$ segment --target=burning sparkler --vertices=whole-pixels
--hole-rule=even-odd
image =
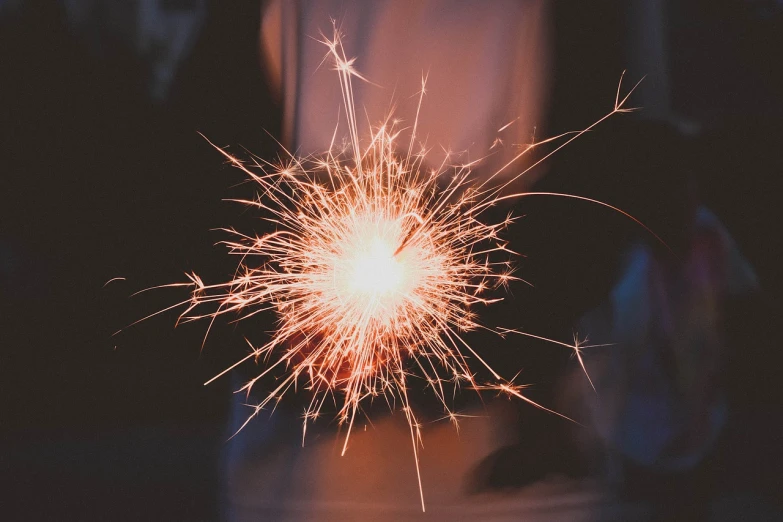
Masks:
[[[463,333],[482,327],[473,308],[500,300],[491,291],[512,281],[511,251],[499,235],[513,220],[510,216],[499,223],[484,223],[482,214],[501,200],[541,194],[588,199],[564,194],[534,193],[505,194],[510,184],[562,147],[613,114],[628,111],[619,91],[612,111],[585,130],[547,140],[535,146],[561,138],[566,141],[524,171],[497,185],[491,182],[534,147],[529,147],[494,174],[477,185],[471,179],[471,164],[451,166],[447,157],[437,169],[425,169],[418,147],[415,121],[408,142],[401,146],[402,129],[390,117],[372,129],[365,142],[359,135],[352,88],[353,78],[363,80],[344,51],[338,31],[332,39],[323,39],[340,81],[350,141],[346,147],[336,147],[337,128],[330,149],[319,156],[299,158],[292,154],[280,165],[258,162],[250,166],[216,146],[226,159],[259,185],[257,198],[239,202],[264,211],[277,230],[258,237],[231,230],[232,239],[223,243],[242,259],[232,281],[207,285],[194,273],[181,285],[193,288],[180,321],[211,319],[234,313],[244,319],[265,310],[274,310],[280,323],[269,341],[211,380],[252,359],[265,361],[265,369],[240,389],[247,393],[263,377],[277,371],[284,376],[252,412],[245,425],[265,407],[276,404],[288,390],[303,383],[312,396],[304,415],[304,428],[318,417],[327,398],[334,398],[340,423],[347,426],[343,454],[347,447],[351,429],[364,401],[383,396],[390,405],[399,401],[408,421],[423,507],[424,503],[418,463],[421,429],[408,397],[410,375],[423,377],[455,424],[458,416],[448,406],[449,391],[461,387],[494,390],[533,403],[522,394],[522,387],[500,376],[463,338]],[[470,358],[492,377],[491,382],[478,382]],[[552,341],[574,350],[581,364],[581,345]],[[514,330],[498,330],[500,335],[512,332],[550,340]],[[420,108],[425,91],[424,79],[418,101]]]

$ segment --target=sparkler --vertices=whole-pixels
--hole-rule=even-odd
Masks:
[[[190,282],[165,286],[188,286],[192,292],[178,321],[213,320],[224,314],[238,314],[241,320],[270,309],[276,313],[279,325],[269,341],[206,383],[251,359],[265,362],[265,369],[239,390],[248,393],[259,380],[275,371],[280,380],[254,410],[242,427],[267,406],[275,406],[289,390],[303,384],[312,397],[304,413],[303,434],[330,397],[336,404],[339,422],[347,427],[342,453],[346,451],[352,427],[365,402],[382,397],[393,407],[398,402],[408,421],[422,507],[425,503],[417,457],[421,442],[421,427],[408,399],[409,381],[413,375],[423,378],[442,404],[448,418],[457,425],[458,415],[449,408],[449,393],[461,387],[500,392],[552,412],[524,396],[523,387],[501,377],[463,338],[464,332],[482,328],[474,308],[501,300],[492,291],[514,280],[508,245],[501,238],[502,231],[514,220],[511,216],[495,224],[482,221],[482,213],[502,200],[537,195],[572,197],[604,205],[634,218],[610,205],[578,196],[549,193],[505,193],[511,183],[576,138],[613,114],[633,110],[624,107],[630,92],[621,99],[619,88],[613,110],[588,128],[530,145],[493,175],[476,184],[471,178],[472,164],[448,165],[448,157],[434,170],[423,166],[425,151],[418,149],[415,121],[406,144],[402,144],[403,129],[390,117],[372,128],[365,142],[359,135],[352,86],[353,79],[364,80],[345,53],[338,30],[332,39],[322,38],[340,82],[349,136],[348,145],[336,147],[337,127],[329,151],[302,159],[291,153],[281,165],[257,161],[251,166],[216,146],[231,164],[243,171],[258,187],[257,198],[237,202],[262,210],[277,230],[261,236],[246,235],[232,229],[225,245],[241,259],[235,276],[227,282],[206,285],[196,274],[189,274]],[[534,147],[559,139],[564,142],[531,166],[500,184],[494,181]],[[583,366],[580,343],[563,343],[515,330],[493,330],[500,335],[517,333],[572,348]],[[488,382],[477,381],[476,370],[492,376]],[[421,107],[427,81],[423,80],[417,104]]]

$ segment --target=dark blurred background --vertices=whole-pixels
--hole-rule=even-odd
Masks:
[[[214,243],[220,236],[209,230],[235,222],[253,227],[254,219],[222,199],[242,192],[241,179],[197,133],[220,145],[243,146],[263,158],[276,155],[281,115],[267,87],[258,48],[261,7],[257,0],[135,0],[0,0],[0,518],[7,520],[213,520],[219,517],[217,456],[224,442],[230,392],[227,381],[205,387],[201,384],[243,352],[241,331],[221,325],[201,352],[205,324],[174,327],[175,313],[164,314],[112,337],[116,330],[183,297],[175,289],[128,297],[139,289],[182,279],[185,271],[196,270],[206,278],[228,275],[234,267]],[[772,0],[668,1],[665,28],[672,114],[666,116],[668,132],[657,132],[640,117],[619,117],[560,152],[537,188],[598,198],[630,211],[675,245],[678,232],[677,203],[687,191],[684,178],[696,180],[702,201],[720,218],[758,274],[761,290],[731,327],[738,339],[726,361],[731,412],[729,460],[736,487],[774,502],[781,477],[780,341],[776,329],[782,292],[779,176],[783,173],[783,98],[783,3]],[[566,332],[578,317],[606,298],[625,247],[645,234],[636,225],[604,209],[570,200],[531,200],[519,205],[524,277],[537,288],[516,290],[528,324],[545,333]],[[555,68],[548,130],[555,133],[589,124],[610,107],[620,72],[630,66],[634,27],[622,2],[561,2],[554,2]]]

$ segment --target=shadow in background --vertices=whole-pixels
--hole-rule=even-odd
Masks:
[[[181,64],[167,100],[155,102],[149,94],[150,63],[111,29],[97,25],[98,31],[69,29],[63,3],[32,1],[0,20],[0,94],[0,314],[2,445],[0,460],[1,505],[16,514],[6,520],[203,520],[217,518],[217,453],[225,438],[222,428],[229,391],[225,382],[206,388],[201,384],[231,361],[241,336],[226,329],[199,355],[204,329],[201,325],[173,329],[172,313],[112,337],[121,327],[182,297],[182,293],[163,291],[128,300],[130,294],[145,287],[184,279],[183,272],[196,268],[209,277],[230,273],[234,267],[211,243],[218,238],[208,230],[237,219],[237,209],[221,201],[242,178],[222,164],[221,156],[197,134],[198,130],[218,144],[244,145],[267,158],[277,147],[263,129],[277,135],[279,117],[268,93],[259,64],[257,39],[260,11],[257,1],[210,3],[209,14],[189,57]]]

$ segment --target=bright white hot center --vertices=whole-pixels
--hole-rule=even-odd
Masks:
[[[418,251],[414,248],[404,250],[395,256],[394,254],[401,242],[403,232],[398,221],[368,218],[353,221],[339,247],[334,267],[334,287],[343,306],[347,306],[354,312],[369,313],[377,319],[390,319],[386,314],[392,313],[410,297],[420,279],[421,273]]]
[[[394,245],[384,238],[376,236],[366,238],[357,246],[357,250],[349,262],[349,270],[348,285],[351,291],[380,296],[399,291],[404,278],[404,265],[393,255],[398,245]]]

